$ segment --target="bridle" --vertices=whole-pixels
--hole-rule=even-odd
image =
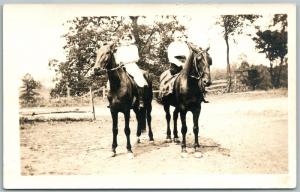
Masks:
[[[111,56],[113,53],[114,52],[110,51],[110,57],[108,58],[105,65],[101,68],[100,69],[99,73],[100,72],[110,72],[115,71],[124,67],[124,64],[119,65],[116,67],[109,69],[107,69],[107,65],[112,56]]]
[[[194,58],[193,59],[193,63],[197,76],[191,75],[189,76],[198,80],[202,79],[204,74],[204,70],[199,69],[199,66],[197,64],[197,58],[200,57],[202,58],[200,59],[204,59],[204,62],[208,64],[206,65],[209,65],[207,60],[206,59],[203,55],[203,53],[206,51],[202,51],[198,53],[193,52],[193,54],[195,54]]]
[[[122,65],[119,65],[116,67],[110,69],[106,69],[104,68],[100,69],[100,72],[103,72],[101,71],[106,72],[110,72],[120,69],[124,67],[124,64],[120,64]]]

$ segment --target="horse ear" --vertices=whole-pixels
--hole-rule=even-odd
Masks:
[[[210,44],[205,50],[207,52],[210,48]]]
[[[108,45],[111,49],[112,47],[113,49],[114,43],[108,43]]]
[[[110,43],[109,46],[112,51],[114,51],[116,48],[116,44],[114,43]]]

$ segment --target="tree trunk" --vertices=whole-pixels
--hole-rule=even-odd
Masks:
[[[227,50],[227,72],[228,84],[228,88],[227,92],[231,92],[232,79],[231,78],[231,70],[229,60],[229,47],[228,38],[228,34],[227,36],[226,34],[225,39]]]
[[[270,60],[270,70],[271,82],[273,89],[275,86],[274,76],[273,65],[271,61]]]
[[[132,32],[136,42],[137,47],[138,45],[138,50],[140,58],[141,58],[141,41],[139,37],[138,26],[137,22],[138,18],[138,16],[130,16],[130,18],[132,21]]]
[[[285,58],[281,57],[280,60],[279,70],[276,83],[277,88],[281,86],[280,79],[281,79],[281,75],[283,63],[283,59]]]

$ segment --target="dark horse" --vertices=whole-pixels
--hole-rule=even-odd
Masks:
[[[193,131],[195,138],[194,146],[195,150],[195,156],[201,156],[201,154],[198,150],[199,146],[198,136],[199,130],[198,121],[201,109],[201,102],[205,101],[204,96],[204,87],[211,84],[210,70],[210,66],[212,62],[211,58],[207,52],[209,48],[196,52],[194,50],[190,50],[190,55],[186,60],[184,66],[174,83],[174,88],[173,93],[163,97],[162,100],[166,114],[167,126],[167,140],[171,140],[170,117],[171,119],[170,110],[170,105],[175,107],[173,114],[174,128],[173,132],[174,136],[174,141],[179,142],[178,138],[177,123],[178,114],[180,113],[180,116],[182,124],[181,132],[182,134],[182,155],[185,156],[187,155],[186,144],[186,135],[187,131],[186,118],[187,111],[191,111],[193,115]]]
[[[146,118],[148,124],[150,141],[153,141],[153,134],[151,128],[151,117],[152,103],[151,105],[153,94],[152,89],[152,85],[147,75],[146,81],[148,82],[148,86],[144,92],[144,108],[139,108],[139,103],[137,95],[137,86],[132,79],[127,73],[122,65],[117,65],[115,59],[113,52],[114,52],[115,46],[114,44],[108,44],[110,45],[105,45],[100,48],[97,53],[96,64],[95,62],[94,70],[100,67],[107,72],[110,85],[110,95],[108,98],[110,105],[110,109],[113,122],[112,129],[113,135],[112,152],[112,156],[116,155],[117,140],[118,128],[118,113],[120,112],[124,114],[125,122],[125,127],[124,131],[126,135],[128,156],[133,159],[133,155],[130,140],[130,129],[129,125],[130,115],[130,110],[133,109],[136,115],[137,121],[137,132],[138,142],[140,141],[139,138],[146,125]]]

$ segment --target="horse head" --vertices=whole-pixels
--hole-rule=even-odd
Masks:
[[[203,83],[204,86],[209,86],[212,84],[211,79],[210,71],[210,67],[212,64],[212,59],[208,53],[209,47],[199,52],[201,53],[196,54],[195,58],[196,60],[195,65],[196,65],[195,67],[198,72],[201,82],[198,83]]]
[[[107,70],[113,67],[112,65],[111,67],[111,63],[110,61],[112,60],[114,49],[115,51],[115,44],[113,43],[102,46],[99,50],[98,48],[97,54],[96,61],[95,60],[94,70],[97,69],[103,69]]]

